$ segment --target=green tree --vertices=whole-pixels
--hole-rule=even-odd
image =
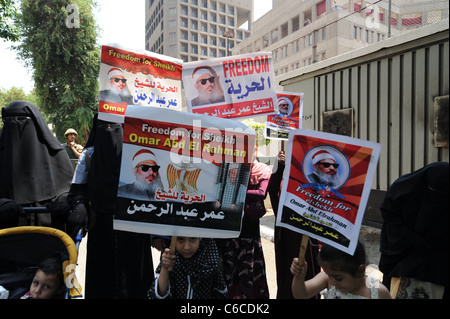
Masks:
[[[260,146],[267,145],[272,141],[270,139],[266,139],[265,136],[264,132],[265,128],[265,124],[263,123],[257,122],[250,118],[251,119],[246,119],[241,121],[251,128],[255,130],[256,134],[256,146]]]
[[[54,124],[56,136],[63,141],[66,128],[72,127],[78,131],[83,142],[87,139],[89,128],[94,114],[98,106],[98,77],[100,61],[100,49],[96,44],[98,29],[95,23],[93,12],[96,2],[92,0],[22,0],[20,18],[18,23],[23,41],[15,47],[19,56],[33,71],[36,93],[39,98],[39,104],[43,113],[47,114],[49,122]]]
[[[16,25],[17,13],[17,9],[15,5],[15,0],[0,0],[0,38],[11,41],[19,41],[19,31]]]

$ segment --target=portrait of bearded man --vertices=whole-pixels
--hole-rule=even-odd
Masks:
[[[100,91],[99,98],[101,101],[117,103],[125,103],[128,105],[133,104],[133,97],[130,92],[126,84],[127,80],[125,77],[123,72],[118,68],[111,68],[108,73],[108,78],[110,86],[109,90],[104,90]]]
[[[150,150],[140,149],[134,156],[132,160],[132,169],[136,180],[133,183],[120,186],[118,190],[118,196],[142,200],[154,200],[156,192],[159,188],[164,193],[164,189],[159,172],[160,166],[158,166],[156,156]]]
[[[336,159],[328,152],[324,150],[320,150],[314,154],[312,158],[312,162],[314,170],[311,174],[308,175],[308,179],[313,183],[331,187],[335,187],[339,185],[340,181],[341,181],[339,176],[338,171],[339,164],[336,163]]]
[[[215,71],[211,67],[207,66],[196,67],[192,75],[192,78],[194,82],[194,86],[198,92],[198,96],[191,100],[191,105],[196,106],[210,104],[220,103],[225,101],[224,92],[219,80],[219,77]]]

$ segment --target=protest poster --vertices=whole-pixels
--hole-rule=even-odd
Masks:
[[[357,245],[361,225],[382,145],[345,136],[301,129],[290,132],[287,153],[292,155],[287,159],[277,218],[277,226],[281,226],[317,239],[352,255]]]
[[[239,118],[251,117],[276,113],[276,95],[272,56],[272,52],[259,52],[220,58],[184,63],[182,76],[187,106],[189,112],[217,117],[234,119]]]
[[[142,233],[177,236],[227,238],[239,236],[242,219],[245,197],[256,139],[255,131],[239,121],[230,120],[172,110],[139,106],[129,106],[124,121],[124,136],[118,192],[118,211],[115,216],[114,229]]]
[[[268,139],[275,139],[288,140],[289,132],[293,130],[302,128],[303,104],[303,93],[277,92],[277,97],[278,113],[275,115],[267,115],[265,127],[265,137]]]
[[[178,110],[182,110],[182,92],[181,88],[182,60],[143,50],[131,50],[116,44],[102,45],[101,55],[99,93],[99,119],[113,122],[122,123],[128,105],[138,105]]]

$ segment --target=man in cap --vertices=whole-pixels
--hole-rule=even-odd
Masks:
[[[100,91],[99,99],[106,102],[121,103],[125,103],[128,105],[133,104],[133,98],[126,84],[127,80],[124,75],[121,69],[117,68],[111,68],[108,73],[108,77],[110,85],[110,90],[104,90]]]
[[[132,160],[132,169],[135,176],[135,180],[133,183],[120,186],[118,192],[118,196],[126,197],[143,200],[154,200],[156,191],[159,189],[164,193],[164,190],[159,173],[160,166],[157,165],[157,159],[152,151],[145,149],[140,149],[134,156]]]
[[[225,101],[223,88],[222,88],[220,83],[217,74],[211,67],[207,66],[200,66],[195,69],[192,75],[192,78],[194,82],[194,86],[198,92],[198,96],[191,100],[191,105],[196,106],[210,104],[220,103]]]
[[[78,159],[80,156],[83,149],[83,146],[79,144],[75,143],[76,137],[77,139],[78,134],[75,129],[70,128],[66,130],[65,134],[66,140],[67,138],[66,143],[62,144],[62,145],[65,149],[71,160],[74,159]]]
[[[333,187],[338,185],[340,180],[338,174],[337,169],[339,165],[331,154],[325,150],[319,150],[313,155],[312,160],[313,167],[314,169],[313,173],[309,174],[308,177],[311,182],[317,184],[321,184],[327,186]]]

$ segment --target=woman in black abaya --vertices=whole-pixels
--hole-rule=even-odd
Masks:
[[[449,162],[434,162],[414,172],[402,176],[395,181],[388,190],[380,208],[384,220],[381,233],[380,247],[381,255],[379,267],[383,274],[383,284],[387,287],[391,287],[391,292],[397,299],[408,298],[448,298],[449,274]],[[398,290],[397,294],[393,291]]]
[[[106,299],[119,298],[138,299],[145,298],[150,285],[154,279],[153,265],[151,253],[151,235],[119,231],[113,230],[113,217],[116,210],[116,200],[120,171],[123,135],[123,129],[121,124],[98,120],[96,115],[91,133],[79,161],[84,164],[78,164],[69,197],[76,210],[81,208],[77,206],[90,207],[90,227],[88,233],[86,268],[86,299]]]
[[[69,191],[73,172],[72,165],[68,156],[61,144],[52,134],[39,110],[34,104],[24,101],[15,101],[2,108],[2,119],[4,126],[0,133],[0,198],[7,198],[24,207],[29,206],[44,206],[57,200],[59,196]],[[19,225],[30,225],[51,226],[50,213],[42,213],[37,215],[29,214],[20,217]]]

